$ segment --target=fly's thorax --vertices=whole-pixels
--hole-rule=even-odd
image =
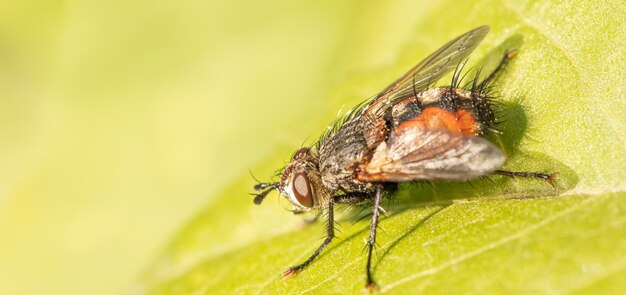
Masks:
[[[285,168],[280,178],[278,189],[280,193],[294,205],[294,209],[301,211],[307,211],[317,207],[322,207],[328,202],[328,194],[323,186],[320,175],[317,156],[308,148],[300,148],[293,156],[290,162]]]
[[[319,169],[323,186],[330,192],[360,192],[369,191],[372,184],[359,181],[356,177],[356,169],[363,163],[369,160],[376,146],[385,139],[388,129],[382,117],[374,118],[370,116],[364,115],[355,117],[354,119],[344,124],[339,128],[320,145],[319,154]]]

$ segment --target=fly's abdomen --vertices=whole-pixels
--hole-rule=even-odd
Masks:
[[[470,136],[480,135],[494,124],[495,118],[489,102],[485,95],[478,93],[472,93],[472,91],[447,87],[439,87],[425,90],[398,102],[391,108],[389,119],[394,127],[403,124],[417,124],[427,128],[436,128],[445,129],[455,133]]]

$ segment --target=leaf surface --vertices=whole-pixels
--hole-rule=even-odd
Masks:
[[[434,293],[612,293],[626,286],[621,278],[626,274],[626,237],[625,233],[626,211],[626,122],[624,118],[626,82],[626,10],[620,1],[601,2],[547,1],[457,3],[451,0],[431,7],[414,23],[412,37],[400,48],[380,48],[397,54],[392,65],[365,66],[359,47],[366,43],[371,16],[382,16],[376,21],[393,23],[393,8],[382,8],[372,4],[361,7],[366,17],[356,17],[348,33],[350,37],[337,53],[337,69],[362,69],[350,74],[330,76],[340,81],[329,95],[325,114],[316,118],[320,132],[343,105],[350,106],[377,92],[421,59],[452,38],[479,25],[489,24],[493,29],[467,64],[493,67],[504,50],[517,47],[519,54],[497,81],[499,94],[504,105],[502,135],[496,141],[510,157],[503,169],[519,171],[550,171],[559,173],[557,191],[542,181],[494,177],[464,183],[436,183],[432,186],[404,185],[382,219],[373,271],[381,293],[403,294]],[[369,221],[349,212],[341,214],[338,238],[308,268],[292,279],[282,280],[280,270],[305,260],[323,240],[324,225],[302,226],[302,220],[285,212],[286,202],[273,203],[271,195],[259,208],[246,196],[254,182],[245,170],[241,176],[226,186],[210,205],[184,227],[145,274],[139,285],[145,294],[304,294],[308,293],[347,294],[360,292],[363,288],[365,263],[364,240],[368,234]],[[282,143],[270,143],[276,145],[274,156],[265,155],[253,169],[268,177],[292,154]]]

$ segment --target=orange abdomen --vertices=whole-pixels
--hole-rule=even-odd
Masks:
[[[461,109],[459,109],[454,113],[438,107],[428,107],[421,111],[421,114],[413,118],[403,122],[395,128],[401,129],[408,126],[412,126],[417,123],[425,128],[438,128],[445,129],[457,134],[462,134],[468,136],[476,136],[480,131],[480,127],[477,121],[471,112]]]

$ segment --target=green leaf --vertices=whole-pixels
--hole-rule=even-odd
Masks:
[[[438,293],[616,293],[626,287],[622,278],[626,275],[626,186],[625,121],[624,117],[626,84],[626,10],[621,1],[585,2],[546,1],[460,3],[449,1],[424,9],[412,25],[411,38],[400,48],[381,48],[389,54],[398,54],[393,65],[363,66],[357,73],[348,71],[365,64],[362,49],[375,40],[367,39],[367,32],[377,30],[370,22],[401,24],[391,12],[403,5],[383,7],[378,4],[365,4],[346,33],[346,45],[337,50],[337,74],[329,75],[338,81],[320,115],[294,122],[311,124],[320,132],[343,105],[350,106],[375,93],[422,58],[455,36],[482,24],[491,24],[492,32],[474,54],[470,63],[492,67],[505,49],[518,48],[520,53],[497,82],[504,106],[503,134],[497,141],[510,157],[503,169],[519,171],[550,171],[559,173],[557,191],[543,181],[495,177],[464,183],[437,183],[432,186],[405,185],[391,204],[386,204],[389,213],[381,220],[373,273],[382,293],[405,294]],[[272,202],[272,196],[261,206],[253,206],[251,197],[245,198],[255,181],[243,170],[241,176],[230,184],[176,236],[142,278],[138,288],[147,294],[297,294],[308,293],[347,294],[361,292],[364,282],[365,255],[364,240],[368,234],[369,220],[359,220],[360,214],[349,212],[341,214],[338,238],[307,268],[291,280],[282,280],[280,270],[305,260],[322,241],[325,225],[303,226],[301,219],[284,210],[285,201]],[[266,157],[251,169],[267,177],[281,166],[297,146],[287,149],[282,142],[267,142],[276,146],[273,156]],[[300,133],[289,136],[305,139]]]

